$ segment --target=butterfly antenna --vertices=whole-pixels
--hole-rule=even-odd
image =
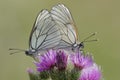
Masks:
[[[82,42],[86,42],[97,41],[97,39],[93,40],[87,40],[89,39],[97,34],[97,32],[93,33],[82,41]]]
[[[24,51],[18,51],[10,53],[10,55],[12,55],[16,53],[22,52]]]
[[[83,42],[91,42],[98,41],[98,39],[94,39],[92,40],[87,40]]]
[[[25,52],[26,50],[13,48],[9,48],[9,50],[15,50],[15,52],[10,53],[10,55],[21,52]]]
[[[27,50],[19,49],[13,48],[9,48],[9,50],[16,50],[21,51],[25,51]]]

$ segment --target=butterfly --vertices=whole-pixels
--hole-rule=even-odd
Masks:
[[[53,6],[51,10],[52,11],[49,11],[45,9],[41,11],[37,17],[33,27],[31,31],[30,37],[29,40],[29,49],[25,51],[26,55],[33,56],[35,56],[42,53],[43,52],[50,49],[69,49],[74,50],[72,51],[78,50],[84,46],[83,43],[84,42],[88,39],[86,38],[84,41],[80,42],[78,40],[77,30],[74,22],[70,12],[67,7],[66,7],[62,4],[58,4],[54,6]],[[88,37],[88,38],[94,35],[96,34],[92,34],[92,35]]]

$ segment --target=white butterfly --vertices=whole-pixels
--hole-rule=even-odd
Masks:
[[[50,12],[47,10],[42,10],[38,16],[35,22],[30,35],[29,44],[29,50],[27,50],[24,52],[28,55],[34,56],[40,54],[45,51],[51,49],[69,49],[74,50],[78,49],[77,50],[81,48],[82,46],[83,48],[83,42],[76,42],[78,41],[76,31],[77,33],[74,22],[70,13],[68,9],[62,4],[57,4],[59,5],[54,6]]]

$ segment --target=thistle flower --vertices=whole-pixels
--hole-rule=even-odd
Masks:
[[[92,66],[85,68],[81,71],[81,74],[79,80],[100,80],[101,76],[100,68],[94,63]]]
[[[56,61],[56,52],[53,50],[49,50],[47,53],[42,55],[38,56],[39,62],[35,62],[35,63],[37,67],[37,71],[41,72],[44,71],[49,70],[53,68],[54,68]]]
[[[46,53],[42,54],[44,55],[40,55],[37,57],[39,61],[36,61],[35,64],[37,68],[37,72],[36,73],[31,69],[29,69],[27,70],[29,74],[30,78],[30,80],[100,80],[101,76],[100,68],[96,65],[92,58],[92,56],[88,54],[86,55],[83,54],[79,52],[79,53],[70,54],[66,52],[63,50],[51,50],[53,49],[50,50]],[[75,67],[68,68],[66,68],[72,65],[75,65],[73,66]],[[71,63],[68,62],[72,62],[72,64]],[[71,64],[71,65],[68,65],[70,64]]]
[[[93,64],[92,56],[87,54],[88,55],[84,55],[79,52],[75,54],[72,54],[70,57],[70,58],[76,69],[77,68],[80,70]]]
[[[67,61],[68,55],[64,53],[65,52],[60,50],[55,53],[57,53],[56,58],[56,66],[58,69],[59,70],[65,70],[67,66]]]

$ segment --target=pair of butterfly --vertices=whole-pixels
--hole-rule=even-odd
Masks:
[[[52,49],[66,49],[66,50],[70,49],[74,51],[78,50],[83,47],[83,42],[86,42],[88,38],[89,38],[94,35],[95,35],[94,33],[92,34],[83,41],[82,42],[78,42],[76,30],[74,22],[70,13],[68,9],[69,8],[66,8],[63,4],[59,4],[55,6],[54,6],[50,12],[47,10],[42,10],[39,14],[35,22],[30,35],[29,44],[29,50],[23,50],[26,54],[30,56],[34,56],[39,54],[47,50]],[[13,50],[12,48],[11,50]]]

